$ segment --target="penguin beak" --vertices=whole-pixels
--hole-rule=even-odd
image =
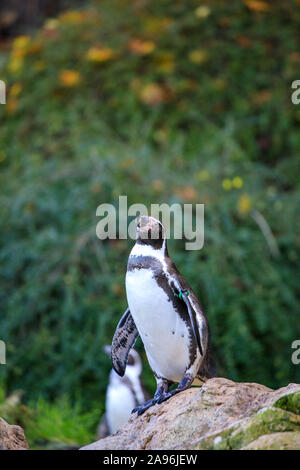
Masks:
[[[152,228],[151,221],[149,217],[143,216],[141,217],[140,217],[136,220],[137,226],[136,231],[139,232],[146,232],[150,229]]]
[[[144,231],[149,231],[147,230],[151,229],[151,224],[149,223],[145,226],[140,228],[142,229],[139,230]]]

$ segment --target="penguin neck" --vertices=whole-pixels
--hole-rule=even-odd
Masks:
[[[169,256],[168,255],[168,251],[166,241],[166,239],[162,240],[162,244],[161,244],[160,248],[158,248],[148,243],[145,243],[139,239],[138,239],[132,250],[130,254],[130,256],[143,256],[152,257],[160,259],[164,259]]]

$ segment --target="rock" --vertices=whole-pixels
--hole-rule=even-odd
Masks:
[[[25,437],[23,429],[19,426],[15,425],[10,425],[5,421],[0,417],[0,450],[24,450],[28,449],[28,445]]]
[[[300,432],[279,432],[275,433],[261,436],[257,439],[246,446],[241,449],[243,450],[295,450],[300,449]]]
[[[141,416],[133,415],[125,426],[113,435],[82,448],[82,450],[96,450],[159,449],[163,450],[172,449],[276,449],[300,449],[300,384],[291,384],[275,391],[262,385],[254,383],[236,383],[224,378],[214,378],[209,380],[200,388],[192,388],[175,396],[170,400],[160,405],[156,405],[148,410]]]

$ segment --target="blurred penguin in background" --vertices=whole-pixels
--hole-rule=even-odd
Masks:
[[[99,439],[106,437],[114,433],[127,422],[133,409],[137,406],[145,402],[149,397],[143,386],[141,379],[142,365],[141,359],[136,350],[131,349],[129,353],[127,365],[124,376],[121,377],[112,369],[110,373],[108,386],[106,394],[106,411],[99,424],[97,435]],[[110,356],[111,350],[111,346],[108,345],[104,347],[104,352]]]

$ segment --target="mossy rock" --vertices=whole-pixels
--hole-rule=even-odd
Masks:
[[[272,407],[260,410],[254,417],[244,419],[219,433],[199,441],[194,448],[201,449],[213,449],[217,450],[240,449],[244,448],[257,440],[262,436],[286,433],[291,433],[297,437],[300,432],[300,416],[291,412],[277,408]]]
[[[300,392],[298,391],[284,396],[280,398],[275,402],[273,406],[284,410],[292,412],[296,414],[300,415]]]
[[[244,450],[300,450],[300,432],[282,432],[280,433],[275,433],[261,436],[257,439],[241,449]]]

